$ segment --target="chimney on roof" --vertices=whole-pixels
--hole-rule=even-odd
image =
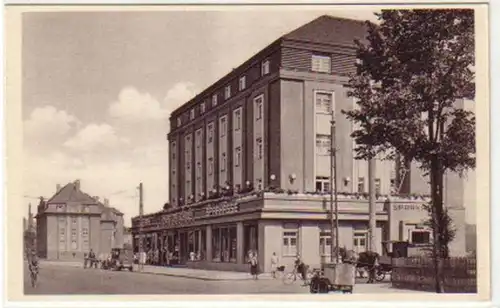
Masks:
[[[109,206],[109,199],[105,198],[104,199],[104,204],[105,206]]]
[[[62,185],[58,184],[56,186],[56,193],[60,191],[61,190],[61,186]]]
[[[76,179],[74,183],[76,190],[80,190],[80,180],[78,179],[77,180]]]
[[[96,200],[98,203],[100,198],[99,197],[99,196],[95,196],[93,197],[95,201]]]

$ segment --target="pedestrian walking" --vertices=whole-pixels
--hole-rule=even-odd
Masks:
[[[276,278],[276,272],[278,267],[279,259],[274,251],[273,254],[271,258],[271,273],[273,278]]]
[[[253,277],[254,281],[258,279],[258,261],[257,254],[255,251],[251,256],[249,261],[250,265],[250,272]]]

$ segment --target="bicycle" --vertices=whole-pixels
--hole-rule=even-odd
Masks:
[[[295,268],[290,272],[283,275],[283,280],[284,284],[290,284],[294,282],[299,278],[299,279],[304,281],[304,286],[309,285],[311,280],[314,275],[314,271],[310,270],[308,265],[303,265],[306,266],[306,275],[305,280],[303,276],[302,278],[302,273],[297,272],[297,267],[293,267]]]

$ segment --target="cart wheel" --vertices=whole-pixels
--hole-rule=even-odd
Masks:
[[[376,275],[375,276],[375,280],[378,282],[380,282],[384,280],[385,278],[385,273],[382,271],[377,271]]]
[[[283,280],[285,284],[290,284],[294,282],[297,278],[295,274],[293,273],[288,273],[284,275],[284,280]]]
[[[315,281],[316,282],[311,282],[309,286],[310,286],[310,293],[315,293],[313,294],[320,293],[320,287],[319,283]]]

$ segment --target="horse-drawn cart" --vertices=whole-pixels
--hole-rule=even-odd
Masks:
[[[317,271],[311,280],[310,285],[310,293],[328,293],[332,291],[339,291],[345,293],[352,293],[355,282],[355,273],[356,269],[354,264],[344,263],[331,263],[329,264],[324,264],[322,270]]]

